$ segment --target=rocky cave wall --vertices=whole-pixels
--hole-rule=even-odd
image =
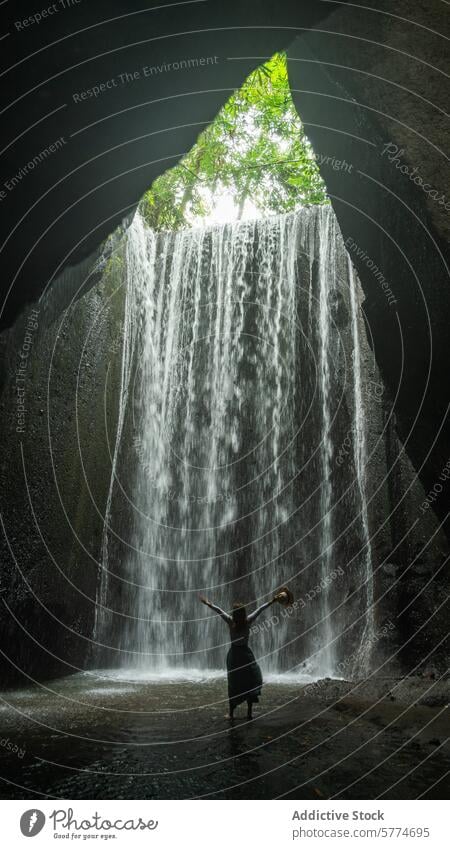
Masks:
[[[121,334],[124,297],[119,250],[96,257],[67,272],[40,303],[27,309],[11,330],[5,334],[6,378],[0,402],[2,448],[0,472],[3,532],[1,546],[2,567],[0,627],[2,651],[0,669],[2,683],[26,683],[83,669],[90,652],[105,507],[111,473],[111,455],[115,437],[122,343]],[[103,267],[103,273],[93,272],[97,282],[82,296],[74,300],[75,293],[86,286],[89,269]],[[68,290],[73,294],[67,306]]]

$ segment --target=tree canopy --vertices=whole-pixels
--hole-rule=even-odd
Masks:
[[[148,224],[155,229],[178,229],[193,225],[202,219],[213,220],[214,210],[225,204],[235,220],[247,215],[288,212],[302,205],[329,203],[327,193],[308,140],[292,99],[289,83],[286,57],[285,53],[277,53],[248,77],[241,88],[232,95],[213,121],[200,135],[196,143],[177,165],[160,176],[142,199],[141,210]]]

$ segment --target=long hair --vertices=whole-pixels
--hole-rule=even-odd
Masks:
[[[238,602],[233,604],[232,615],[232,624],[235,629],[238,630],[244,629],[247,623],[247,618],[246,609],[243,603]]]

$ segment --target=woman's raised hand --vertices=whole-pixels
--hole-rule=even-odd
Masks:
[[[210,602],[204,597],[203,596],[199,596],[199,600],[204,604],[207,606],[210,606]]]
[[[272,602],[278,601],[278,602],[283,600],[286,595],[286,593],[282,591],[278,591],[274,596],[272,600]]]

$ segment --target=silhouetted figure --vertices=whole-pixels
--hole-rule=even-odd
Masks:
[[[258,702],[263,682],[261,670],[248,643],[250,627],[261,613],[276,601],[281,601],[279,593],[269,601],[263,604],[247,616],[245,605],[238,603],[234,604],[231,616],[219,607],[201,596],[199,600],[222,617],[230,629],[231,646],[227,655],[227,666],[229,709],[229,719],[233,721],[234,710],[242,702],[247,701],[247,719],[251,721],[253,703]]]

